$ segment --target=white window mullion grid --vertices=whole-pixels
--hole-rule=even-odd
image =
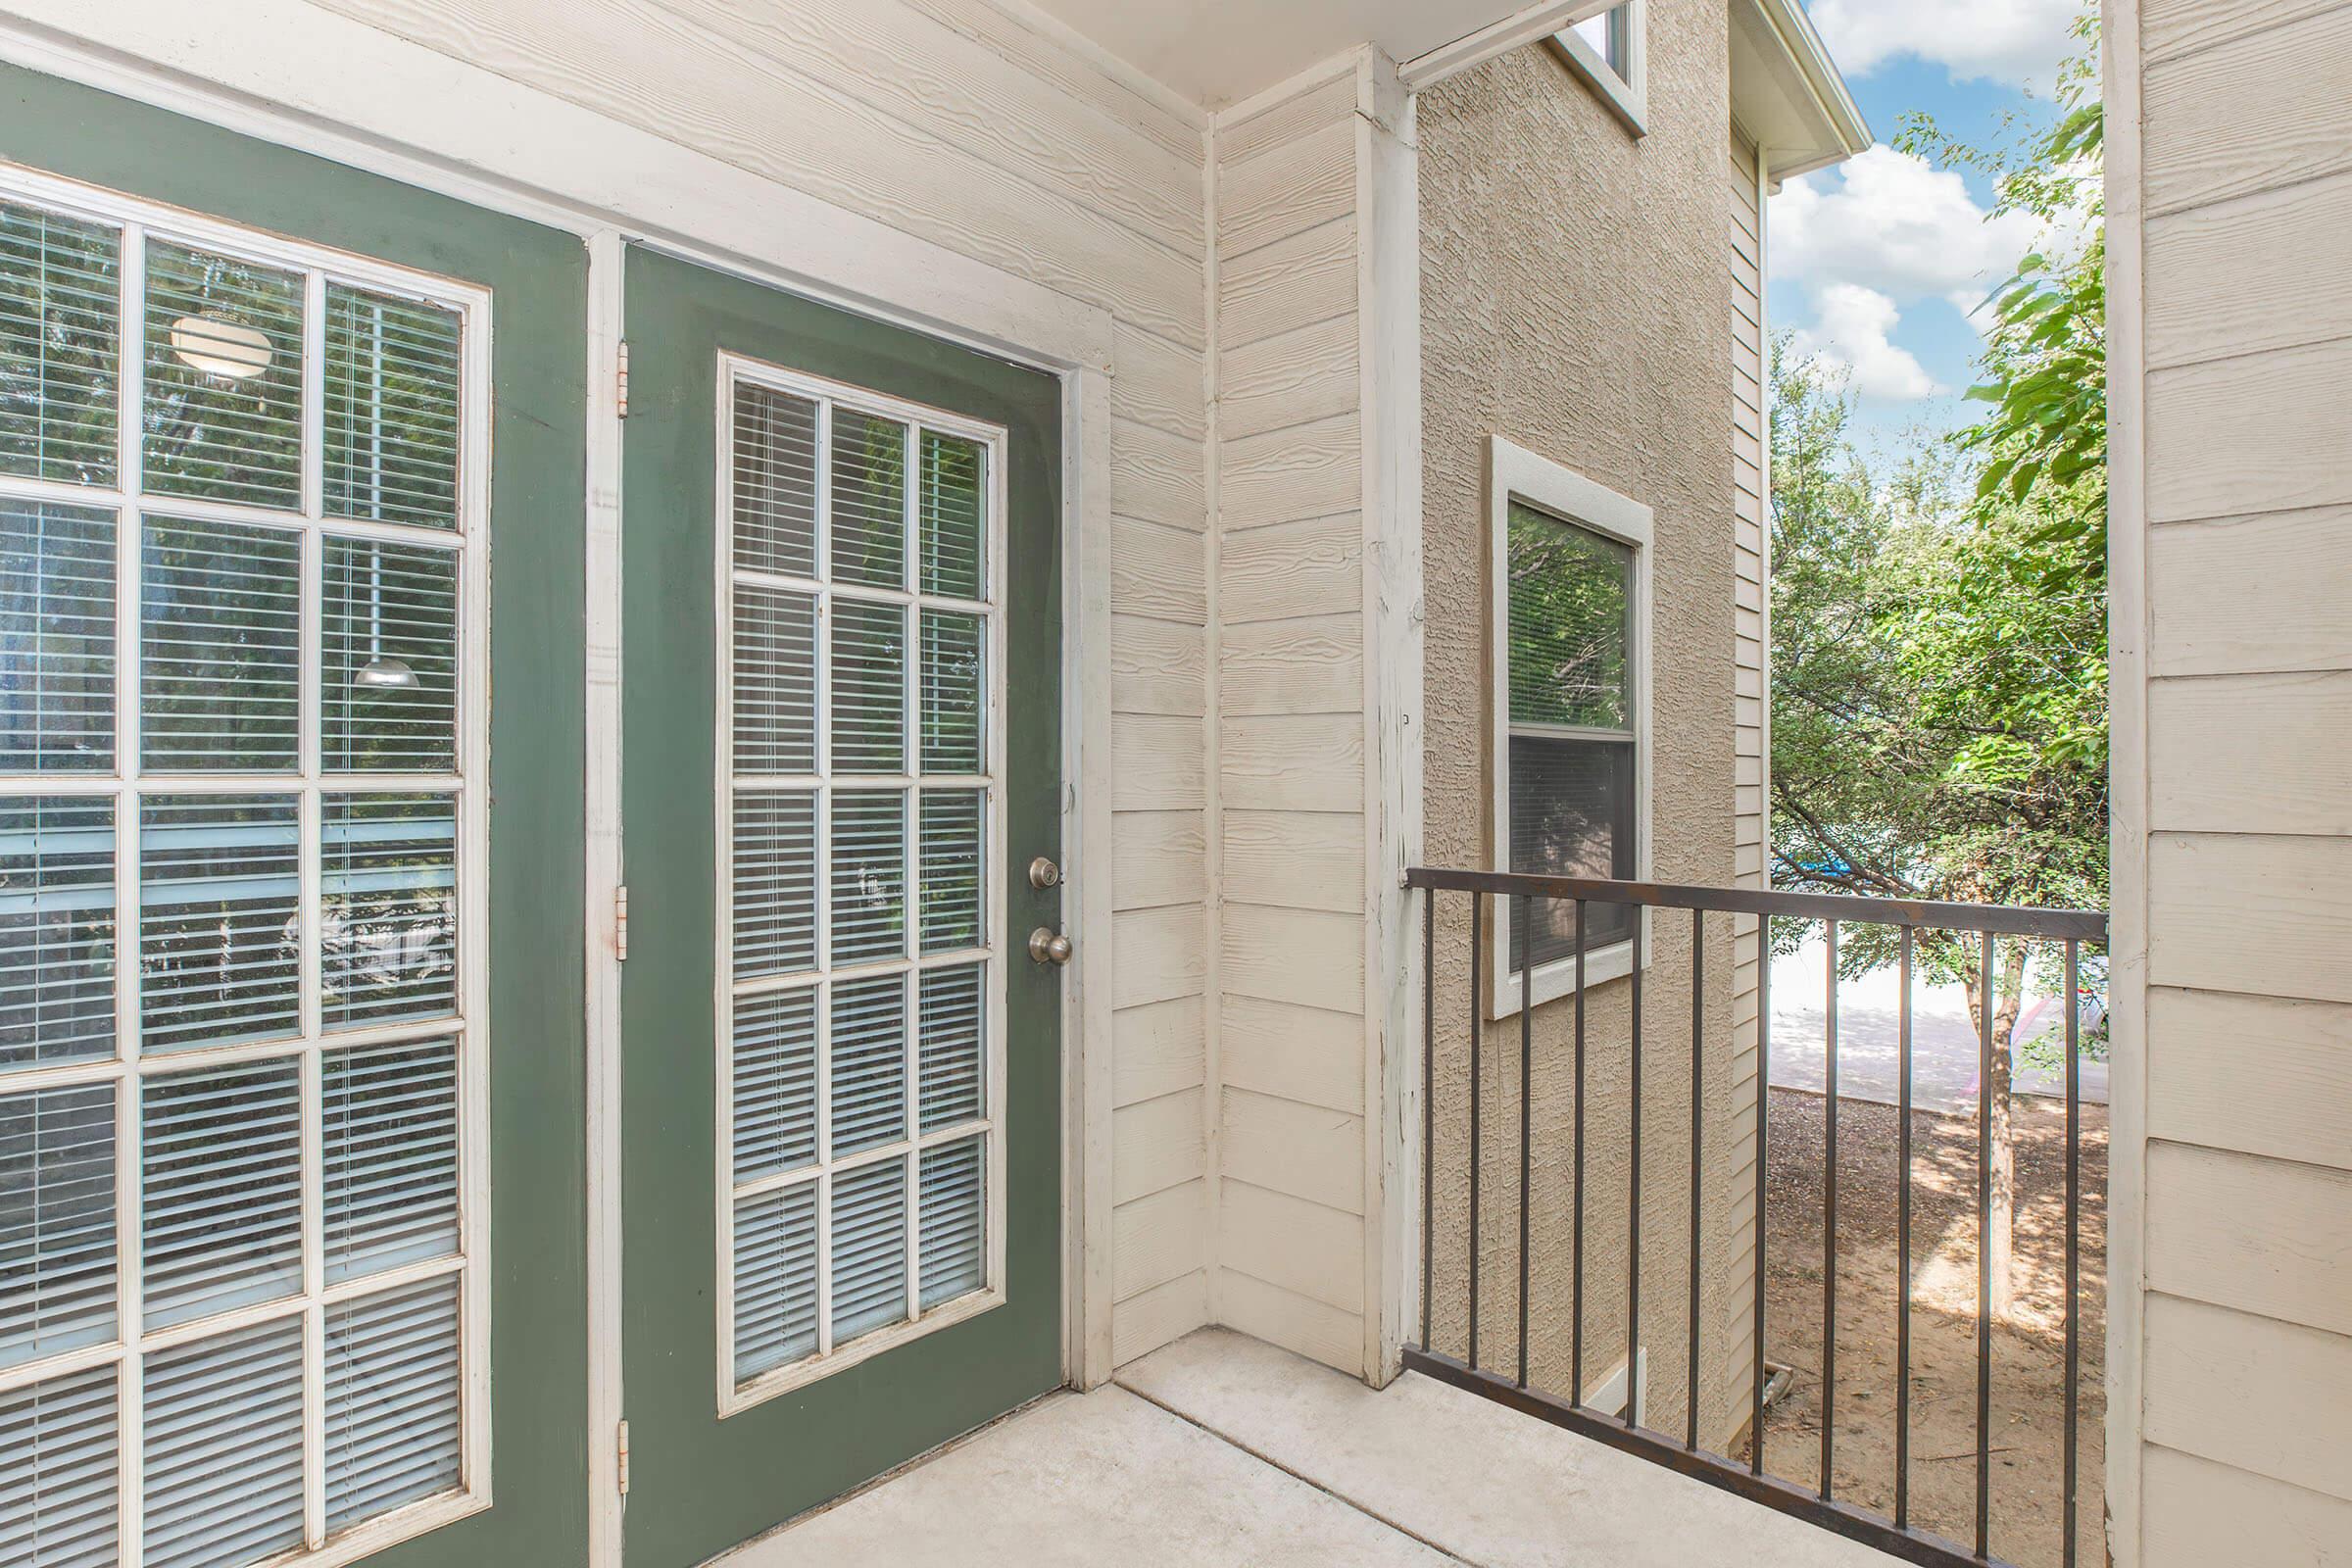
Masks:
[[[0,196],[106,225],[118,232],[117,476],[113,487],[0,476],[0,494],[19,501],[111,510],[115,531],[114,771],[0,774],[0,795],[108,800],[114,812],[115,1055],[0,1071],[0,1096],[104,1084],[113,1089],[116,1338],[0,1369],[0,1389],[17,1389],[111,1364],[116,1370],[116,1558],[126,1565],[143,1561],[146,1470],[144,1360],[158,1352],[289,1318],[302,1322],[303,1560],[325,1565],[346,1562],[487,1504],[488,1303],[480,1284],[488,1232],[486,1062],[479,1045],[487,967],[487,827],[482,791],[467,787],[487,726],[487,558],[478,535],[489,498],[484,428],[490,369],[486,293],[359,258],[277,239],[0,164]],[[298,540],[298,763],[294,772],[141,772],[141,586],[145,530],[142,454],[147,243],[150,235],[304,277],[299,511],[172,495],[158,500],[172,517],[266,525]],[[298,1037],[143,1054],[140,805],[149,795],[292,796],[298,810]],[[298,1070],[301,1292],[151,1330],[145,1322],[142,1184],[144,1081],[264,1060],[293,1060]],[[327,532],[447,551],[457,562],[457,755],[452,774],[324,774],[320,713],[324,540]],[[320,893],[323,793],[344,791],[444,793],[453,799],[459,943],[453,1014],[324,1032],[321,1010]],[[330,280],[432,303],[460,313],[459,509],[455,529],[323,516],[325,291]],[[327,1285],[323,1257],[323,1051],[453,1037],[458,1042],[460,1237],[457,1252]],[[461,1485],[325,1537],[323,1317],[328,1306],[452,1275],[460,1277]]]
[[[1004,1001],[998,979],[995,894],[1001,880],[1003,624],[994,600],[1004,572],[1002,431],[961,427],[928,410],[722,356],[716,426],[718,710],[714,739],[726,785],[718,793],[716,1015],[718,1031],[718,1410],[722,1416],[1001,1301],[1004,1258],[1002,1115]],[[743,774],[733,771],[734,612],[739,585],[806,594],[813,605],[813,773]],[[813,969],[737,979],[732,962],[733,802],[748,791],[812,793]],[[745,999],[806,989],[814,998],[814,1163],[739,1182],[733,1172],[733,1008]],[[733,542],[734,411],[737,386],[748,380],[811,401],[813,573],[805,576],[736,564]],[[810,1355],[738,1385],[734,1340],[734,1214],[738,1201],[804,1187],[814,1195],[816,1348]],[[904,424],[903,574],[896,587],[833,581],[832,446],[836,399]],[[839,982],[900,975],[906,1029],[902,1135],[892,1143],[838,1156],[834,1148],[833,994]],[[903,619],[903,771],[889,775],[837,772],[832,732],[832,638],[837,605],[846,602],[898,606]],[[895,792],[900,799],[904,923],[900,955],[835,966],[833,920],[834,798],[844,788]],[[840,1176],[894,1160],[905,1180],[905,1320],[841,1343],[834,1324],[833,1195]],[[921,441],[926,428],[980,442],[986,457],[984,598],[965,600],[921,591]],[[978,617],[982,625],[984,755],[980,773],[926,775],[921,757],[922,612],[928,608]],[[978,1136],[983,1139],[983,1289],[928,1312],[921,1307],[921,1161],[924,1152]],[[921,935],[921,802],[926,791],[976,791],[981,799],[982,934],[978,947],[925,955]],[[924,1133],[920,1121],[920,1000],[924,972],[978,963],[982,979],[981,1104],[978,1117]]]

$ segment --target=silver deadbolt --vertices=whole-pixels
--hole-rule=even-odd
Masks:
[[[1069,937],[1042,926],[1033,930],[1027,941],[1027,949],[1032,960],[1040,964],[1065,965],[1070,961],[1074,952],[1074,945]]]
[[[1040,856],[1032,859],[1027,870],[1028,879],[1034,888],[1045,890],[1056,887],[1063,881],[1060,867],[1050,857]]]

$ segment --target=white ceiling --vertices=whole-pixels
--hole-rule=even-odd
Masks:
[[[1529,0],[1032,0],[1038,7],[1189,100],[1212,110],[1239,101],[1347,48],[1371,41],[1400,63],[1524,9]]]

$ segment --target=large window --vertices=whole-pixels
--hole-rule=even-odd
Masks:
[[[1646,509],[1500,438],[1493,439],[1491,468],[1494,569],[1495,863],[1510,871],[1593,879],[1631,879],[1642,873],[1649,515]],[[1517,1008],[1523,954],[1538,1001],[1561,995],[1576,983],[1577,906],[1569,901],[1534,901],[1524,929],[1515,900],[1495,921],[1493,1004],[1497,1013]],[[1624,906],[1587,903],[1583,935],[1587,983],[1617,977],[1631,969],[1635,915]]]
[[[1645,0],[1624,0],[1618,5],[1578,22],[1553,36],[1553,44],[1565,62],[1638,136],[1645,133]]]
[[[480,1505],[484,1491],[483,913],[484,297],[466,288],[14,171],[0,174],[0,1562],[234,1566],[286,1553],[343,1561]]]
[[[732,549],[721,553],[721,748],[731,778],[716,823],[729,877],[721,880],[720,1191],[719,1410],[733,1411],[1002,1300],[1002,992],[1000,907],[1001,623],[996,610],[1002,432],[859,391],[730,358],[719,489]]]

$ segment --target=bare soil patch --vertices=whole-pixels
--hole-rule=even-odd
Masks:
[[[2017,1102],[2016,1304],[2010,1322],[1994,1324],[1988,1422],[1991,1553],[2029,1568],[2062,1563],[2065,1117],[2060,1102],[2025,1098]],[[1921,1112],[1913,1120],[1910,1509],[1913,1524],[1973,1546],[1976,1492],[1977,1128],[1973,1118]],[[1897,1120],[1894,1107],[1842,1099],[1839,1108],[1834,1495],[1886,1515],[1893,1511],[1897,1344]],[[1765,1418],[1767,1470],[1810,1489],[1819,1483],[1822,1419],[1824,1099],[1776,1089],[1770,1105],[1767,1240],[1767,1356],[1793,1369],[1793,1383]],[[2079,1563],[2102,1564],[2107,1112],[2105,1106],[2082,1107]]]

